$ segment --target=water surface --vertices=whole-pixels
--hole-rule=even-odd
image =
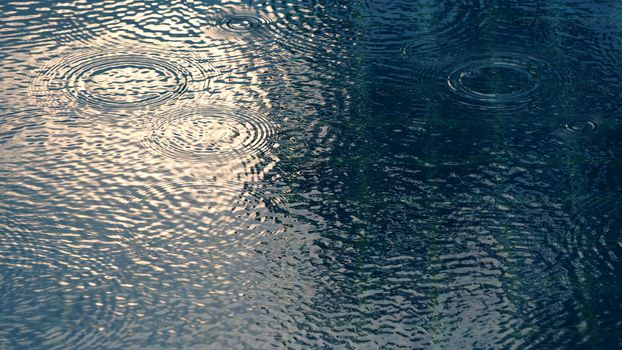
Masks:
[[[0,5],[0,349],[400,349],[622,349],[622,164],[621,159],[622,5],[614,1],[363,0],[169,1],[12,1]]]

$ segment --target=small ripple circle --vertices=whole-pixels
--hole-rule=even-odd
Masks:
[[[563,126],[565,131],[571,134],[581,136],[585,136],[590,135],[594,133],[598,130],[599,126],[599,122],[595,120],[575,120],[566,122]]]
[[[289,53],[302,55],[311,58],[319,53],[329,53],[342,52],[345,46],[352,44],[351,38],[352,30],[343,20],[331,15],[321,16],[303,9],[288,2],[274,1],[257,7],[235,6],[225,6],[213,9],[213,15],[216,19],[205,32],[211,38],[237,42],[245,48],[254,43],[263,47],[280,48]]]
[[[245,32],[255,30],[266,25],[270,23],[270,21],[268,18],[252,15],[233,15],[223,20],[221,27],[224,30],[234,32]]]

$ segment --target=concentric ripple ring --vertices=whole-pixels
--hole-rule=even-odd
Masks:
[[[498,59],[484,59],[468,62],[455,69],[449,76],[447,80],[448,86],[452,92],[462,99],[469,100],[476,104],[503,105],[527,101],[540,86],[540,78],[537,66],[532,65],[530,61],[513,58],[500,58]]]
[[[48,106],[65,106],[70,105],[85,106],[102,109],[126,109],[158,105],[170,101],[188,98],[194,93],[205,92],[209,86],[211,66],[204,62],[199,62],[186,58],[167,57],[161,53],[146,53],[110,54],[94,52],[86,55],[63,55],[61,59],[53,61],[51,65],[46,65],[36,74],[32,84],[31,90],[35,98],[44,102]]]
[[[571,134],[579,136],[587,136],[592,134],[596,132],[601,124],[596,120],[575,120],[566,122],[563,126],[565,131]]]
[[[233,159],[244,159],[262,154],[268,149],[268,142],[275,132],[275,125],[266,115],[230,107],[217,106],[211,106],[187,110],[180,110],[159,119],[154,122],[143,141],[144,145],[157,155],[162,155],[168,158],[192,161],[223,161]]]
[[[234,15],[224,20],[221,27],[223,30],[235,32],[244,32],[256,29],[270,23],[270,20],[267,18],[251,15]]]

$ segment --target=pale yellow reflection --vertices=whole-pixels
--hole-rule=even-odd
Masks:
[[[35,117],[43,122],[25,127],[0,147],[0,152],[18,163],[31,163],[46,168],[42,175],[31,169],[14,168],[15,176],[35,181],[50,193],[65,196],[69,206],[89,205],[81,209],[89,215],[101,213],[100,206],[115,204],[121,209],[112,212],[114,229],[124,234],[131,233],[133,242],[125,242],[122,234],[108,236],[110,243],[130,252],[131,243],[142,242],[131,266],[103,266],[116,270],[132,269],[132,275],[119,283],[123,288],[130,288],[151,277],[150,272],[167,273],[202,266],[217,283],[206,295],[235,295],[244,287],[231,277],[245,273],[237,264],[253,254],[252,247],[260,241],[255,237],[238,237],[242,233],[249,235],[264,235],[283,228],[264,219],[272,215],[263,197],[280,195],[254,192],[279,161],[274,150],[278,149],[278,119],[269,111],[277,104],[273,100],[275,85],[284,95],[300,93],[290,86],[290,74],[298,80],[309,103],[324,104],[323,86],[314,77],[313,67],[299,64],[286,69],[272,64],[270,60],[255,57],[239,42],[251,37],[241,33],[234,46],[221,41],[232,36],[204,26],[199,13],[175,12],[175,8],[167,8],[169,17],[180,19],[162,21],[150,14],[137,12],[131,15],[137,22],[152,21],[144,28],[167,35],[138,41],[149,33],[129,24],[115,25],[115,31],[92,31],[87,38],[76,36],[76,42],[65,41],[25,52],[8,52],[7,65],[0,66],[0,100],[15,110],[39,110]],[[220,105],[226,111],[246,110],[247,119],[212,118],[206,114],[189,113],[175,119],[168,119],[172,114],[204,107],[218,110]],[[143,143],[163,121],[169,121],[158,135],[159,146],[177,151],[168,154],[161,148],[150,149]],[[111,58],[103,69],[92,69],[79,59],[86,56],[90,65],[100,52]],[[82,271],[81,256],[67,251],[69,272]],[[200,234],[215,238],[199,247],[187,245],[180,237],[200,240]],[[248,8],[229,5],[231,13],[249,15]],[[0,124],[0,133],[21,124],[17,118],[13,123]],[[317,236],[310,233],[296,243],[302,247]],[[79,240],[84,232],[74,233],[69,229],[62,235]],[[75,250],[88,249],[86,240],[69,246]],[[204,71],[183,65],[190,62],[206,65]],[[166,249],[150,242],[170,242]],[[163,229],[156,219],[169,220]],[[174,35],[188,33],[190,41]],[[244,209],[255,211],[256,217],[248,216]],[[62,80],[70,75],[86,79]],[[118,193],[135,187],[136,193]],[[188,230],[189,219],[197,230]],[[151,66],[140,67],[141,58]],[[59,7],[73,7],[73,3],[63,3]],[[296,277],[300,285],[310,281]],[[133,58],[124,63],[124,54]],[[90,5],[83,3],[87,15]],[[252,116],[261,117],[261,125]],[[200,150],[202,157],[193,157]],[[150,105],[155,98],[160,103]]]

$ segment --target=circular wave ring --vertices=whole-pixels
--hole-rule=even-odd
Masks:
[[[216,20],[209,27],[206,32],[209,37],[240,43],[245,50],[256,44],[260,47],[280,48],[289,53],[304,55],[308,57],[317,56],[319,51],[324,53],[335,52],[342,52],[344,47],[352,43],[350,37],[351,28],[345,25],[343,21],[334,16],[327,13],[323,17],[305,10],[299,6],[288,2],[277,1],[267,3],[260,7],[237,6],[225,6],[211,14]]]
[[[93,54],[66,55],[49,65],[45,65],[35,76],[31,89],[36,99],[43,99],[44,103],[54,106],[64,106],[75,104],[97,108],[114,109],[125,109],[158,105],[169,101],[183,99],[194,93],[203,93],[209,88],[210,72],[215,72],[208,63],[195,61],[187,58],[165,58],[161,53]]]
[[[467,62],[454,70],[447,79],[447,84],[451,91],[459,97],[476,103],[494,105],[494,104],[503,105],[526,101],[540,88],[540,78],[538,66],[528,61],[515,58],[501,58],[497,59],[484,59]]]
[[[575,120],[564,123],[563,127],[565,131],[571,134],[579,136],[587,136],[593,134],[597,131],[601,124],[596,120]]]
[[[197,161],[222,160],[245,158],[249,156],[257,156],[267,151],[269,139],[275,134],[275,127],[271,120],[261,113],[251,113],[237,109],[218,107],[203,107],[191,110],[183,110],[156,120],[143,141],[144,145],[156,154],[173,159],[181,159]]]
[[[251,15],[233,15],[224,19],[219,27],[226,31],[237,32],[245,32],[249,31],[256,30],[271,23],[270,19],[266,17]]]
[[[177,67],[169,63],[145,57],[133,56],[125,56],[123,57],[109,57],[103,60],[89,62],[68,72],[69,80],[67,86],[69,93],[74,97],[87,103],[105,105],[109,107],[149,104],[163,101],[184,93],[188,88],[188,78],[191,74],[182,67]],[[146,78],[151,75],[163,82],[162,86],[154,86],[146,79],[138,79],[141,75]],[[141,83],[147,85],[140,88]]]

